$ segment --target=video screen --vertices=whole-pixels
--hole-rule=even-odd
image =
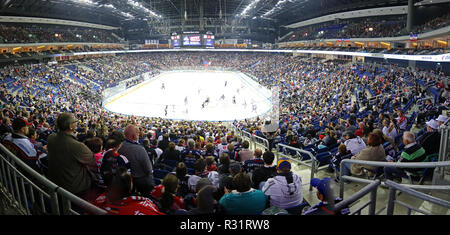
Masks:
[[[206,47],[214,47],[214,39],[206,39],[205,44]]]
[[[183,46],[201,46],[201,36],[199,35],[183,35]]]
[[[204,35],[204,43],[205,47],[210,48],[214,48],[214,35]]]

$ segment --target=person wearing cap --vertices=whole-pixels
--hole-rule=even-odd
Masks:
[[[342,201],[342,199],[338,197],[334,197],[333,192],[330,186],[331,179],[328,176],[322,179],[316,178],[311,179],[310,183],[313,187],[317,189],[316,193],[317,197],[320,201],[319,203],[313,206],[304,212],[303,211],[303,215],[346,215],[350,213],[349,207],[344,208],[337,212],[335,211],[334,206],[338,203]]]
[[[27,136],[29,131],[29,127],[33,123],[28,123],[24,118],[18,117],[13,120],[12,127],[12,133],[9,134],[3,139],[11,143],[21,150],[22,154],[16,154],[19,158],[36,171],[40,172],[40,168],[38,162],[39,157],[35,148],[33,144]],[[17,151],[12,150],[13,153]]]
[[[438,128],[439,127],[443,124],[448,120],[448,117],[444,115],[439,115],[437,119],[436,120],[438,124]]]
[[[291,165],[290,161],[286,158],[280,158],[277,163],[277,175],[267,180],[262,189],[265,195],[269,197],[270,205],[272,206],[284,209],[292,208],[301,204],[303,200],[302,191],[302,184],[301,177],[295,174],[291,170]]]
[[[437,121],[433,119],[427,122],[426,121],[427,131],[417,139],[417,143],[419,143],[424,148],[427,155],[433,154],[435,153],[439,153],[441,135],[438,131],[439,129],[439,125]]]

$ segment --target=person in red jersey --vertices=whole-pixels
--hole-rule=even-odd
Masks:
[[[132,187],[132,179],[126,168],[122,167],[118,167],[110,185],[107,189],[105,193],[101,194],[94,202],[96,206],[105,210],[111,215],[164,215],[164,213],[160,212],[158,208],[154,202],[150,199],[145,197],[131,195]]]

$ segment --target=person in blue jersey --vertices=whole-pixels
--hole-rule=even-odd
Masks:
[[[317,189],[316,195],[320,202],[303,212],[303,215],[346,215],[350,213],[350,211],[348,207],[342,209],[337,212],[334,208],[336,204],[342,201],[342,198],[334,197],[333,192],[330,186],[331,178],[326,177],[322,179],[314,178],[310,181],[311,185]]]
[[[180,159],[183,163],[184,161],[188,167],[188,168],[192,168],[195,161],[201,157],[201,156],[200,152],[196,149],[195,148],[195,142],[192,138],[187,141],[187,145],[183,151],[181,151],[180,155]]]
[[[217,153],[214,148],[214,144],[210,143],[207,143],[205,146],[205,150],[201,151],[201,155],[204,159],[205,158],[209,156],[213,156],[215,161],[218,161],[219,155],[218,157],[218,153]]]
[[[255,189],[251,188],[251,181],[249,176],[246,173],[242,172],[233,177],[233,186],[237,189],[230,191],[225,186],[225,193],[219,201],[219,203],[225,214],[238,215],[256,215],[261,214],[266,207],[266,197],[262,191]]]
[[[264,161],[262,158],[262,150],[260,149],[255,149],[254,153],[251,159],[246,160],[241,163],[243,163],[243,167],[242,167],[245,172],[250,173],[254,171],[256,169],[264,166]]]

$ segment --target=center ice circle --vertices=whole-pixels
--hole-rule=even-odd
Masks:
[[[103,104],[104,108],[112,112],[129,115],[148,117],[157,117],[177,120],[230,121],[256,117],[264,114],[271,110],[272,106],[271,96],[272,94],[270,90],[262,86],[245,74],[240,72],[224,71],[193,71],[173,71],[165,72],[149,80],[120,92]]]

